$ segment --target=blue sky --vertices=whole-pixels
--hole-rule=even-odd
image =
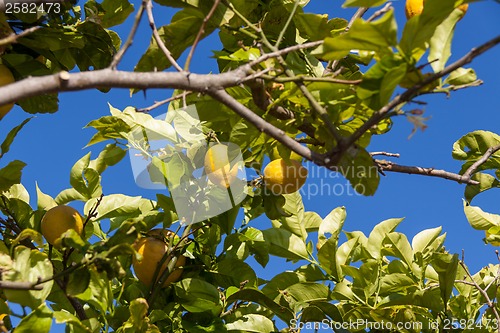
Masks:
[[[463,213],[462,202],[464,186],[447,180],[422,176],[387,173],[387,177],[382,177],[379,189],[373,197],[322,195],[304,199],[306,210],[316,211],[323,217],[336,207],[344,205],[347,209],[346,231],[360,230],[367,233],[380,221],[394,217],[407,217],[397,230],[407,234],[409,240],[420,230],[442,226],[447,235],[446,247],[449,251],[459,253],[464,249],[466,262],[473,272],[490,262],[496,263],[495,248],[482,242],[485,233],[471,229]],[[123,89],[104,94],[94,90],[60,94],[60,111],[55,114],[38,115],[30,122],[16,139],[10,152],[3,158],[2,165],[13,159],[20,159],[28,164],[23,173],[23,183],[31,194],[32,204],[36,206],[35,181],[45,193],[55,196],[62,190],[69,187],[69,170],[77,160],[90,151],[97,157],[100,146],[84,147],[94,133],[94,129],[82,129],[89,121],[109,114],[107,102],[120,109],[130,105],[143,107],[170,96],[172,91],[162,90],[147,91],[146,95],[139,93],[130,98],[128,90]],[[480,129],[500,133],[500,106],[498,102],[500,83],[500,46],[475,59],[471,65],[484,82],[483,86],[457,91],[449,99],[442,95],[420,97],[429,104],[424,107],[426,116],[431,117],[424,132],[419,132],[408,140],[412,125],[403,117],[394,120],[393,129],[388,134],[373,138],[369,151],[387,151],[402,154],[397,163],[439,168],[458,173],[461,164],[451,158],[452,143],[468,132]],[[455,34],[451,61],[455,60],[472,48],[495,36],[500,30],[500,4],[491,0],[472,3],[466,16],[458,24]],[[141,189],[135,184],[128,158],[104,172],[102,182],[105,194],[122,193],[133,196],[155,197],[155,191]],[[208,73],[217,70],[215,59],[209,58],[211,51],[219,49],[219,43],[216,35],[200,43],[191,67],[192,72]],[[144,19],[131,49],[126,55],[118,69],[131,70],[149,44],[150,28]],[[342,1],[314,0],[305,8],[306,12],[327,13],[331,16],[350,18],[354,10],[341,9]],[[479,205],[486,211],[500,214],[498,191],[492,190],[475,198],[474,205]],[[28,116],[17,107],[0,122],[1,137]],[[173,12],[155,4],[157,25],[167,24]],[[394,1],[400,31],[405,21],[403,1]],[[270,278],[279,272],[272,263],[264,270],[254,267],[265,278]],[[132,15],[117,31],[124,41],[133,21]],[[267,219],[259,219],[253,223],[260,229],[272,226]],[[345,183],[344,179],[326,177],[323,183]],[[322,181],[315,178],[307,180],[306,187]],[[154,116],[166,112],[166,106],[153,111]]]

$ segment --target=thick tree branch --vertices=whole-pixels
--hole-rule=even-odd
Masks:
[[[243,66],[236,70],[220,74],[208,74],[204,75],[182,72],[129,72],[107,69],[75,73],[61,72],[53,75],[33,77],[30,77],[0,88],[0,105],[8,104],[25,98],[50,93],[70,91],[77,91],[95,88],[134,88],[138,89],[159,88],[169,88],[203,92],[209,89],[220,89],[228,87],[237,86],[242,79],[247,75],[248,66]]]
[[[471,185],[476,185],[480,183],[476,181],[471,179],[466,179],[461,175],[443,170],[440,170],[432,168],[427,168],[415,166],[405,166],[393,163],[393,162],[382,160],[374,160],[374,161],[382,172],[386,171],[391,172],[411,174],[422,175],[426,176],[442,178],[455,181],[459,183],[465,183]]]
[[[239,85],[249,74],[253,73],[250,67],[272,58],[302,49],[310,48],[320,45],[322,41],[296,45],[263,55],[257,59],[232,71],[219,74],[198,74],[182,72],[178,73],[168,72],[129,72],[107,69],[75,73],[61,72],[57,74],[45,76],[31,77],[0,88],[0,106],[29,97],[58,92],[75,91],[97,88],[125,88],[130,89],[167,88],[203,92],[211,88],[220,89]],[[175,67],[181,71],[180,66],[175,66],[175,62],[172,58]]]
[[[418,94],[419,90],[437,79],[441,78],[459,68],[471,62],[475,58],[500,43],[500,35],[473,49],[461,58],[440,71],[427,77],[423,81],[408,89],[402,94],[397,96],[375,113],[359,128],[346,140],[340,143],[340,154],[354,144],[361,136],[380,121],[392,110],[399,105],[409,101]]]
[[[42,290],[43,288],[41,285],[35,284],[31,282],[24,282],[4,281],[0,281],[0,289],[19,290]]]
[[[284,131],[274,126],[266,121],[249,109],[240,103],[224,90],[210,89],[207,93],[212,97],[227,106],[262,132],[272,137],[280,142],[285,146],[303,157],[314,162],[320,161],[324,158],[322,156],[297,142],[292,138],[288,137]]]

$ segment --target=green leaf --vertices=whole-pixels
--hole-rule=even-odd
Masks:
[[[318,250],[318,259],[323,269],[334,277],[335,281],[340,281],[343,276],[341,268],[337,258],[338,241],[340,233],[342,230],[346,215],[345,207],[339,207],[335,209],[325,218],[320,226],[318,233],[318,242],[316,246]],[[329,239],[327,236],[329,234]]]
[[[335,284],[335,286],[333,290],[332,291],[332,298],[340,301],[344,300],[357,302],[356,301],[355,296],[353,291],[351,288],[350,282],[346,280],[342,280],[341,282]]]
[[[377,110],[388,103],[392,95],[398,84],[402,81],[406,74],[407,70],[407,65],[399,56],[398,58],[391,54],[384,57],[368,70],[363,77],[363,82],[358,87],[356,91],[358,97],[363,100],[365,104],[374,110]]]
[[[474,229],[481,230],[487,230],[495,226],[500,226],[500,215],[492,214],[485,212],[479,207],[473,206],[468,205],[466,201],[464,201],[464,212],[469,223]]]
[[[219,314],[222,310],[222,306],[220,302],[220,298],[219,291],[212,285],[200,279],[186,278],[174,284],[176,294],[179,299],[179,304],[181,304],[183,308],[190,312],[195,312],[193,313],[210,311],[214,314]]]
[[[462,11],[458,9],[455,9],[436,29],[430,41],[430,45],[428,59],[429,62],[436,73],[443,69],[451,55],[451,44],[456,23],[460,20],[463,15]]]
[[[55,322],[59,324],[63,324],[63,323],[70,327],[73,331],[70,332],[81,333],[92,333],[92,332],[89,327],[85,326],[77,317],[70,313],[64,310],[60,310],[62,311],[54,311],[53,316],[55,320]]]
[[[439,286],[441,293],[441,297],[444,303],[445,309],[448,302],[454,286],[455,280],[457,276],[457,270],[459,261],[458,254],[453,254],[455,255],[440,253],[436,253],[433,259],[432,263],[432,267],[435,269],[439,276]]]
[[[59,103],[58,94],[44,94],[40,95],[34,96],[28,98],[22,99],[16,103],[26,112],[31,114],[40,113],[54,113],[58,111]]]
[[[413,261],[413,252],[410,244],[407,238],[404,234],[396,232],[392,232],[387,235],[386,241],[391,244],[390,248],[386,249],[389,252],[395,256],[401,259],[411,268]]]
[[[287,230],[283,229],[271,228],[262,231],[265,241],[270,244],[269,253],[277,256],[293,260],[305,259],[309,258],[306,245],[304,241],[299,237]]]
[[[88,288],[84,292],[74,296],[86,302],[88,302],[94,306],[101,311],[105,312],[112,307],[113,299],[113,293],[111,289],[111,284],[105,271],[100,272],[93,267],[88,268],[90,275],[90,282]]]
[[[111,62],[116,51],[113,41],[108,33],[101,25],[91,21],[92,20],[86,20],[76,26],[76,31],[80,34],[84,36],[84,47],[81,49],[69,49],[78,66],[81,71],[86,71],[92,69],[96,70],[106,68]]]
[[[10,187],[9,191],[4,193],[4,197],[11,199],[18,199],[28,204],[29,204],[30,200],[30,197],[28,192],[25,187],[21,184],[14,184],[14,185]]]
[[[401,217],[397,219],[389,219],[379,223],[373,229],[368,238],[366,248],[367,250],[374,259],[381,259],[381,253],[382,245],[384,241],[388,234],[393,232],[395,229],[403,220]]]
[[[88,194],[88,190],[87,185],[84,178],[83,179],[83,174],[84,170],[88,168],[90,160],[90,152],[84,156],[74,164],[70,172],[70,183],[73,188],[86,197],[86,194]]]
[[[375,22],[368,22],[361,19],[355,20],[350,30],[346,33],[336,37],[326,37],[323,45],[312,53],[319,56],[326,60],[337,60],[343,58],[352,50],[374,51],[382,55],[390,53],[391,51],[390,47],[396,45],[397,41],[397,28],[393,10],[392,9]]]
[[[413,250],[415,253],[420,252],[424,252],[437,238],[440,234],[442,230],[442,227],[436,227],[438,228],[428,229],[424,230],[415,235],[412,240],[412,245]]]
[[[322,15],[318,14],[306,13],[299,13],[293,17],[295,25],[299,31],[304,37],[308,37],[309,41],[322,40],[327,37],[330,37],[330,28],[328,24],[328,15],[324,14]]]
[[[319,227],[323,220],[319,214],[315,212],[309,211],[304,213],[304,219],[302,223],[307,232],[311,232],[318,231]]]
[[[190,7],[177,12],[172,18],[171,23],[158,29],[158,33],[175,60],[183,53],[193,43],[203,21],[205,14],[196,8]],[[135,69],[136,71],[145,72],[156,70],[161,71],[171,66],[169,62],[157,45],[156,41],[153,38],[147,51],[141,58]],[[204,37],[210,34],[215,28],[212,24],[208,24],[205,29]]]
[[[477,185],[472,185],[468,184],[465,189],[464,195],[467,202],[471,203],[473,198],[480,193],[481,193],[493,188],[500,188],[500,183],[497,178],[491,175],[484,173],[479,172],[474,174],[471,178],[480,183]]]
[[[34,332],[41,333],[49,333],[51,327],[52,321],[52,312],[46,304],[42,304],[28,315],[21,320],[15,329],[16,333],[30,333]]]
[[[288,230],[301,238],[305,241],[307,237],[307,232],[303,223],[304,217],[304,207],[301,194],[300,195],[299,191],[289,194],[284,194],[285,202],[283,209],[291,215],[289,216],[283,216],[278,220],[281,223],[280,227]]]
[[[31,250],[23,246],[17,246],[14,251],[14,259],[12,262],[10,257],[0,254],[2,262],[1,265],[5,270],[2,276],[2,280],[17,282],[36,282],[40,279],[45,279],[53,276],[53,267],[46,254],[35,250]],[[5,289],[4,292],[7,300],[24,306],[28,306],[33,309],[43,304],[50,293],[53,283],[52,279],[48,282],[41,284],[42,290],[13,290]],[[10,261],[10,264],[4,265]]]
[[[37,205],[38,209],[44,210],[46,211],[58,205],[58,203],[50,196],[42,192],[38,185],[38,183],[36,183],[37,201]]]
[[[11,186],[16,184],[20,184],[21,180],[21,171],[26,165],[25,163],[18,160],[13,161],[8,163],[8,165],[0,169],[0,193],[8,190]]]
[[[245,288],[234,293],[227,297],[226,303],[230,304],[239,300],[257,303],[266,307],[271,310],[274,314],[285,322],[289,322],[293,318],[293,314],[290,309],[277,303],[263,293],[259,290],[255,289]]]
[[[383,0],[346,0],[342,6],[345,7],[376,7],[381,5],[385,3],[387,1]]]
[[[58,194],[54,200],[58,205],[65,204],[69,203],[69,202],[77,200],[80,201],[86,201],[87,199],[81,194],[76,190],[74,188],[70,188],[62,191]]]
[[[417,283],[412,279],[408,275],[400,273],[393,273],[388,275],[383,276],[380,280],[380,287],[379,291],[382,296],[405,291],[408,289],[416,287]]]
[[[257,276],[253,269],[248,264],[241,260],[228,258],[219,262],[217,266],[217,274],[215,278],[218,282],[220,286],[227,289],[229,286],[233,286],[240,287],[242,283],[250,287],[257,287]]]
[[[127,216],[132,217],[140,215],[142,206],[147,207],[149,202],[150,210],[154,208],[153,202],[141,198],[140,196],[132,197],[121,194],[111,194],[103,197],[97,209],[97,215],[96,219],[99,220],[120,216]],[[96,203],[98,199],[96,198],[88,201],[85,205],[84,211],[86,215]]]
[[[107,28],[118,25],[124,22],[127,18],[134,10],[133,6],[126,0],[104,0],[99,4],[92,0],[86,2],[84,6],[86,15],[88,17],[90,17],[100,23],[103,28]]]
[[[66,292],[70,295],[76,295],[84,292],[88,288],[90,281],[91,276],[89,271],[85,266],[73,272],[69,276],[68,281],[66,287]]]
[[[21,130],[32,118],[27,118],[19,125],[15,127],[10,131],[9,132],[4,140],[0,146],[0,158],[4,156],[10,149],[10,145],[13,143],[14,139]]]
[[[104,116],[87,124],[86,127],[94,127],[98,132],[91,139],[87,145],[88,146],[110,139],[122,139],[126,138],[126,133],[131,132],[131,127],[122,119],[118,117],[114,116]]]
[[[122,160],[126,155],[126,151],[115,144],[107,144],[101,152],[98,157],[94,160],[90,161],[89,166],[92,169],[96,170],[100,175],[109,166],[113,166]]]
[[[292,285],[285,289],[288,294],[294,298],[296,304],[293,305],[296,311],[311,302],[320,301],[325,301],[329,299],[330,291],[326,285],[318,283],[308,282],[303,282]]]
[[[500,136],[492,132],[480,130],[468,133],[454,143],[452,155],[454,159],[466,161],[461,168],[461,173],[464,173],[471,165],[482,157],[483,157],[487,150],[500,144]],[[500,168],[500,152],[496,152],[484,163],[477,168],[477,171]]]
[[[335,245],[338,243],[338,238],[343,227],[346,217],[346,211],[345,207],[337,207],[328,214],[323,220],[319,227],[317,248],[319,249],[328,239],[327,234],[330,234],[330,238],[336,239]]]
[[[228,332],[246,332],[267,333],[276,332],[273,322],[268,318],[262,315],[258,314],[247,314],[231,322],[226,322],[226,328]]]
[[[461,67],[450,73],[450,75],[445,79],[444,83],[447,84],[456,86],[465,85],[469,84],[476,81],[477,80],[477,76],[474,70],[471,68],[466,69]]]
[[[352,147],[344,153],[340,162],[339,163],[339,170],[349,181],[352,187],[359,193],[366,196],[370,196],[374,195],[378,187],[380,180],[378,169],[374,164],[373,159],[369,153],[365,149],[357,147]]]
[[[404,54],[415,59],[415,61],[418,61],[425,51],[427,45],[434,34],[438,26],[449,16],[456,6],[460,5],[464,1],[458,0],[443,0],[439,1],[426,2],[421,15],[417,15],[408,20],[404,28],[402,37],[400,43],[400,48]]]

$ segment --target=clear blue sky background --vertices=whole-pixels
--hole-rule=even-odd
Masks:
[[[398,229],[410,238],[423,229],[442,226],[447,235],[446,248],[453,252],[465,251],[466,261],[473,272],[490,262],[496,263],[495,248],[482,242],[485,233],[471,229],[463,213],[462,202],[464,186],[442,179],[411,175],[387,173],[374,197],[322,195],[304,199],[306,210],[316,211],[323,217],[336,207],[344,205],[347,209],[346,231],[361,230],[368,234],[376,223],[391,217],[407,217]],[[82,129],[89,121],[109,114],[107,103],[121,109],[129,105],[139,107],[150,106],[154,101],[170,97],[172,91],[160,90],[148,90],[145,98],[141,92],[130,99],[128,89],[116,90],[106,94],[94,90],[60,94],[60,111],[55,114],[37,115],[16,139],[10,152],[1,160],[1,166],[14,159],[20,159],[28,164],[23,173],[23,182],[32,196],[32,204],[36,206],[35,181],[45,193],[55,196],[62,190],[69,187],[69,171],[73,164],[90,150],[95,158],[102,146],[84,147],[94,133],[94,129]],[[394,120],[394,126],[390,133],[373,139],[369,151],[388,151],[401,154],[398,163],[438,168],[458,172],[461,164],[451,158],[452,144],[466,133],[480,129],[500,133],[500,107],[499,103],[500,71],[498,64],[500,57],[499,46],[476,59],[471,65],[484,82],[483,86],[454,92],[449,100],[443,95],[421,97],[430,104],[424,107],[426,116],[431,116],[426,131],[417,133],[409,140],[412,125],[403,117]],[[468,13],[458,24],[454,40],[452,61],[500,32],[500,5],[492,0],[471,3]],[[128,159],[124,159],[120,164],[107,170],[102,176],[104,194],[121,193],[155,199],[155,191],[141,189],[135,184]],[[215,59],[209,58],[211,51],[221,49],[215,34],[201,43],[191,66],[193,72],[208,73],[217,70]],[[150,28],[144,19],[131,49],[118,68],[131,71],[150,41]],[[354,11],[341,8],[342,1],[313,0],[305,8],[305,12],[326,13],[331,17],[349,18]],[[500,214],[499,191],[492,190],[475,198],[474,204],[480,206],[486,211]],[[17,107],[0,122],[1,137],[28,116]],[[168,23],[174,12],[155,4],[157,26]],[[286,267],[271,262],[265,270],[254,267],[263,278],[270,278]],[[405,22],[403,1],[394,1],[400,31]],[[117,31],[124,41],[128,33],[133,20],[132,16]],[[264,218],[253,222],[257,228],[270,228],[270,222]],[[343,178],[325,178],[324,182],[345,182]],[[166,106],[154,111],[153,116],[166,112]],[[320,179],[309,179],[307,185],[318,183]]]

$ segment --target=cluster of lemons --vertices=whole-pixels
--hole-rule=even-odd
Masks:
[[[147,286],[151,286],[155,275],[156,269],[165,254],[169,251],[168,240],[173,234],[170,230],[153,229],[147,233],[146,237],[142,237],[133,244],[133,248],[142,256],[142,260],[137,260],[135,256],[133,258],[133,265],[134,271],[138,279]],[[47,242],[56,248],[61,249],[62,235],[69,230],[73,230],[81,235],[84,227],[84,220],[77,210],[69,206],[63,205],[59,205],[48,210],[43,217],[41,223],[41,231]],[[186,259],[183,255],[178,255],[174,271],[169,274],[163,284],[163,288],[180,279],[183,271],[181,266],[185,265]],[[156,278],[161,277],[173,256],[171,254],[164,262]],[[179,239],[175,236],[176,240]]]
[[[276,195],[293,193],[299,190],[305,183],[308,173],[307,169],[303,167],[300,161],[292,158],[288,159],[278,158],[273,160],[264,168],[263,175],[263,183],[266,189]],[[210,181],[214,184],[222,188],[229,188],[237,178],[238,170],[238,165],[231,163],[228,152],[228,147],[223,144],[216,144],[209,148],[205,156],[204,162],[205,170]]]
[[[179,237],[169,230],[159,229],[152,229],[145,236],[140,238],[133,244],[133,248],[142,256],[142,260],[138,260],[134,255],[132,263],[137,279],[149,287],[162,276],[171,260],[175,256],[177,260],[173,271],[167,277],[162,284],[163,288],[180,279],[187,258],[182,255],[174,254],[169,244],[171,237],[174,244],[178,243]],[[280,158],[271,161],[263,171],[264,186],[275,194],[285,194],[295,192],[303,186],[307,176],[307,171],[298,160],[285,160]],[[62,247],[62,236],[69,230],[74,230],[77,234],[82,235],[84,228],[84,219],[76,209],[65,205],[59,205],[47,210],[41,221],[41,232],[48,243],[58,249]],[[216,185],[227,189],[236,178],[238,171],[237,165],[230,166],[227,146],[219,144],[211,147],[205,155],[205,165],[210,181]],[[156,274],[157,268],[166,254],[167,257]]]

